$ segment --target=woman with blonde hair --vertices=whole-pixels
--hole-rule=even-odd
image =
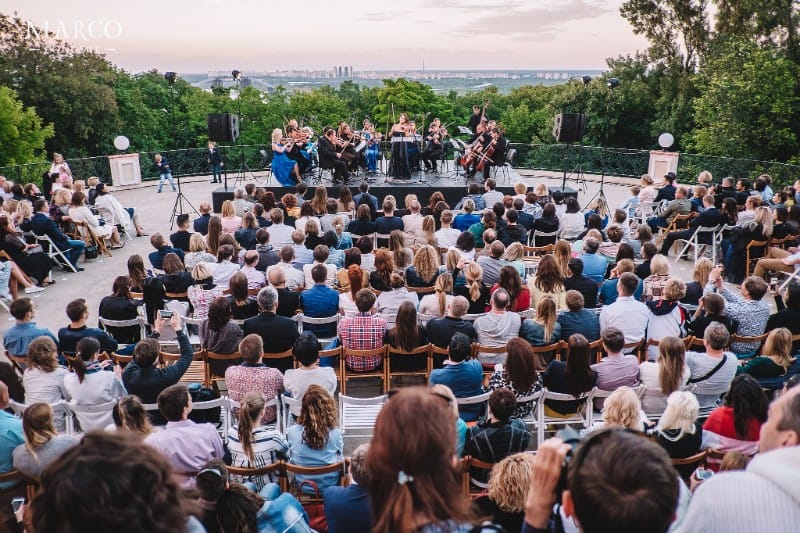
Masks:
[[[324,185],[318,185],[315,189],[314,196],[310,202],[313,209],[314,215],[319,216],[326,214],[326,208],[328,199],[327,190]]]
[[[695,263],[693,274],[691,282],[686,283],[686,295],[680,302],[687,305],[698,305],[704,289],[708,282],[710,273],[714,266],[710,258],[703,257]]]
[[[107,238],[111,241],[111,249],[117,249],[123,247],[117,227],[109,224],[101,225],[98,219],[86,205],[86,197],[84,193],[80,192],[75,192],[72,196],[69,209],[69,215],[71,220],[75,223],[83,223],[96,237],[104,239]]]
[[[414,257],[413,251],[405,245],[405,236],[402,230],[392,230],[388,240],[388,248],[392,253],[395,265],[399,268],[404,269],[412,264]]]
[[[568,266],[569,262],[572,257],[572,249],[570,243],[563,239],[559,239],[556,243],[552,254],[562,278],[565,279],[571,276],[571,272]]]
[[[656,361],[645,361],[640,364],[639,375],[639,381],[646,386],[641,400],[644,411],[648,414],[659,414],[666,408],[668,396],[673,392],[683,390],[686,386],[691,374],[690,370],[685,361],[685,345],[679,337],[673,336],[666,336],[661,339],[657,348],[658,354]]]
[[[524,279],[526,272],[525,265],[523,261],[524,253],[524,245],[519,242],[512,242],[505,250],[503,257],[503,264],[514,268],[518,273],[520,277]]]
[[[406,276],[408,285],[414,287],[430,287],[434,285],[435,281],[439,274],[439,254],[433,246],[425,245],[418,249],[414,257],[413,264],[406,270]]]
[[[122,397],[118,400],[112,409],[112,416],[113,424],[106,427],[106,431],[125,431],[142,439],[155,431],[150,422],[149,416],[142,403],[137,396],[131,395]]]
[[[694,394],[688,391],[674,391],[666,398],[666,407],[655,429],[649,432],[672,458],[685,458],[696,454],[700,449],[702,441],[702,424],[698,422],[699,410],[699,404]]]
[[[641,176],[640,181],[641,190],[639,195],[640,203],[653,203],[658,193],[657,189],[653,186],[654,182],[653,178],[649,174],[645,174]]]
[[[792,334],[789,329],[782,327],[770,331],[761,351],[763,355],[755,357],[737,369],[737,374],[748,374],[756,378],[771,378],[785,375],[794,362],[792,355]]]
[[[466,282],[465,285],[453,287],[455,296],[464,296],[467,300],[469,304],[467,314],[479,314],[484,313],[487,304],[489,300],[490,292],[488,288],[483,285],[483,268],[476,262],[471,262],[466,265],[464,272]]]
[[[527,191],[527,185],[523,182],[516,182],[513,187],[515,194],[514,199],[519,198],[524,201],[526,197]]]
[[[343,437],[338,425],[337,408],[333,398],[325,389],[313,383],[306,389],[301,401],[301,411],[296,424],[289,427],[286,434],[290,452],[291,463],[306,467],[330,465],[343,459]],[[319,492],[330,486],[337,485],[340,475],[337,471],[332,473],[310,476],[297,474],[294,482],[298,485],[307,480],[314,481]],[[314,494],[314,486],[303,485],[302,492]]]
[[[566,309],[566,289],[562,273],[553,255],[544,255],[539,262],[536,274],[533,278],[528,278],[528,287],[530,291],[531,299],[531,306],[537,307],[540,300],[545,297],[550,297],[554,300],[557,310],[561,310]]]
[[[463,286],[466,282],[463,271],[464,262],[461,255],[459,253],[455,248],[451,248],[446,252],[444,264],[439,267],[440,275],[446,272],[452,275],[454,282],[454,286]]]
[[[198,232],[191,234],[189,245],[190,251],[185,254],[183,263],[187,271],[192,272],[195,266],[202,262],[209,263],[216,263],[216,257],[206,251],[207,247],[205,238]]]
[[[422,227],[423,237],[422,242],[427,245],[430,245],[435,247],[438,246],[437,241],[435,234],[436,230],[436,223],[434,218],[432,215],[428,215],[423,218],[422,223]]]
[[[543,346],[554,343],[559,341],[561,337],[561,326],[557,319],[557,311],[555,302],[551,296],[546,296],[540,299],[536,309],[536,313],[534,319],[525,319],[522,324],[520,330],[520,336],[524,339],[532,346]]]
[[[447,272],[442,272],[437,278],[435,284],[435,293],[426,295],[421,300],[419,306],[419,313],[431,316],[438,317],[444,316],[454,297],[452,293],[454,288],[452,275]]]
[[[650,266],[650,270],[651,274],[643,280],[643,285],[642,300],[646,302],[660,300],[662,297],[663,289],[670,277],[669,271],[670,267],[668,259],[663,255],[657,254],[651,259]]]
[[[242,222],[242,218],[235,215],[235,208],[233,202],[230,200],[225,200],[222,205],[221,210],[221,216],[222,232],[232,235],[241,227]]]
[[[596,424],[588,430],[591,432],[598,429],[617,428],[622,428],[642,432],[646,430],[645,424],[642,421],[640,400],[632,388],[625,386],[621,386],[616,389],[605,399],[601,416],[602,424]]]
[[[187,295],[194,311],[193,318],[204,320],[208,317],[208,309],[212,301],[223,296],[224,292],[223,288],[216,285],[213,278],[213,271],[209,263],[201,262],[196,264],[191,273],[194,283],[187,290]]]
[[[64,399],[69,400],[70,396],[64,384],[64,379],[68,373],[66,369],[58,364],[57,348],[53,338],[42,336],[35,339],[29,344],[27,353],[26,366],[22,379],[25,395],[25,404],[29,405],[36,402],[42,402],[52,404]],[[60,413],[55,419],[55,427],[62,432],[66,429],[64,414]]]
[[[48,403],[37,402],[26,407],[22,417],[22,425],[25,442],[14,449],[12,454],[14,468],[27,477],[38,480],[45,469],[69,449],[78,444],[78,440],[74,437],[69,435],[59,435],[53,424],[53,411]]]
[[[238,416],[237,422],[229,428],[227,436],[228,449],[231,455],[231,467],[257,469],[271,464],[284,457],[289,448],[288,441],[273,427],[266,427],[260,424],[264,417],[266,403],[261,393],[257,391],[251,391],[246,393],[239,403]],[[277,473],[260,476],[234,476],[233,480],[240,483],[250,482],[254,484],[257,492],[268,482],[277,482]]]
[[[280,128],[276,128],[272,131],[271,138],[271,147],[273,154],[273,159],[271,164],[272,172],[278,182],[284,187],[290,187],[302,182],[298,164],[293,160],[289,158],[286,152],[291,148],[288,144],[292,144],[291,140],[287,145],[282,142],[283,132]]]
[[[530,453],[516,453],[505,458],[493,466],[490,472],[487,493],[475,499],[475,504],[480,510],[481,515],[487,516],[492,523],[503,527],[505,531],[521,531],[523,526],[526,500],[533,468],[534,455]]]
[[[725,273],[729,282],[738,284],[743,281],[745,272],[745,263],[742,259],[748,244],[753,241],[769,241],[773,232],[773,217],[770,208],[765,206],[756,207],[753,221],[743,222],[741,214],[739,224],[732,230],[730,236],[722,241],[722,246],[725,251],[724,260]],[[761,249],[755,248],[752,257]],[[757,197],[749,196],[748,201]]]
[[[551,196],[549,192],[548,186],[544,183],[540,183],[535,186],[534,191],[533,191],[537,198],[538,203],[543,206],[551,201]]]

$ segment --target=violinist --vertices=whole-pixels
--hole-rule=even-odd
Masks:
[[[350,174],[346,163],[342,158],[342,152],[339,151],[336,136],[336,132],[333,128],[326,127],[323,131],[323,137],[320,138],[318,144],[318,155],[321,169],[328,169],[333,171],[333,183],[347,182]]]
[[[287,157],[296,162],[299,168],[299,173],[304,174],[310,168],[310,162],[307,155],[302,153],[306,143],[305,135],[300,130],[297,126],[293,125],[297,122],[293,120],[286,126],[286,135],[288,139],[292,140],[291,149],[287,149]]]
[[[401,113],[398,118],[398,122],[393,125],[389,133],[392,145],[390,162],[388,172],[389,179],[400,179],[405,180],[410,179],[410,169],[408,164],[406,140],[409,132],[409,125],[406,113]]]
[[[375,131],[374,125],[368,120],[364,120],[364,130],[363,134],[364,138],[367,142],[367,146],[365,150],[365,155],[368,174],[377,174],[377,163],[380,150],[380,142],[382,138],[381,134]]]
[[[414,121],[409,121],[409,128],[407,134],[407,150],[409,167],[412,172],[416,172],[420,171],[420,152],[418,143],[421,139],[421,136],[417,133],[416,124]]]
[[[338,142],[339,150],[342,154],[341,159],[346,162],[350,171],[354,171],[357,165],[358,155],[355,150],[355,143],[358,138],[356,134],[354,134],[350,126],[346,122],[342,121],[339,125],[338,134]]]
[[[434,119],[434,121],[429,129],[429,133],[426,139],[426,146],[421,155],[421,159],[425,166],[425,172],[437,172],[437,161],[442,157],[443,139],[446,134],[446,130],[439,125],[439,119]]]

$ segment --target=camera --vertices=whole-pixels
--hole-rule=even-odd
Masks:
[[[567,488],[567,475],[570,463],[577,449],[582,442],[582,438],[579,432],[569,426],[556,432],[556,437],[560,439],[566,444],[570,446],[570,449],[566,455],[563,464],[559,480],[556,489],[556,493],[560,502],[561,495]]]

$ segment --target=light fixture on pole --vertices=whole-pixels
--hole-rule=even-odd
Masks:
[[[173,228],[176,217],[179,215],[187,212],[184,207],[184,202],[194,213],[198,213],[194,206],[188,200],[182,192],[181,184],[180,173],[176,172],[175,177],[177,181],[177,194],[170,219],[170,230]],[[179,76],[174,72],[166,72],[164,78],[168,83],[170,90],[170,117],[172,125],[173,139],[173,150],[177,151],[177,132],[174,114],[174,85]]]
[[[233,185],[235,186],[240,181],[245,182],[246,170],[250,170],[246,163],[244,148],[241,142],[242,116],[241,108],[242,90],[242,73],[236,69],[232,69],[231,74],[232,78],[237,85],[236,92],[237,111],[238,123],[238,134],[234,140],[239,149],[240,155],[240,167],[234,179]],[[226,191],[227,189],[227,173],[226,175]],[[233,94],[231,94],[231,98],[233,98]]]
[[[673,145],[675,141],[674,137],[671,133],[665,132],[658,137],[658,143],[661,148],[665,151]]]
[[[585,75],[581,77],[581,81],[582,81],[584,85],[586,85],[590,84],[592,80],[591,76],[587,75]]]

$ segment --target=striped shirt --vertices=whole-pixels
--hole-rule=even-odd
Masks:
[[[251,461],[244,451],[238,435],[238,426],[235,425],[228,430],[228,446],[231,456],[231,466],[242,468],[259,468],[269,465],[286,456],[289,446],[284,436],[272,428],[258,427],[253,430],[252,439],[253,460]],[[259,491],[267,482],[278,482],[278,473],[274,472],[264,476],[232,476],[233,480],[241,483],[248,482],[254,483]]]
[[[384,318],[368,313],[359,313],[355,316],[342,319],[338,326],[338,334],[344,348],[354,350],[369,350],[381,347],[383,343],[384,334],[387,329],[387,322]],[[345,361],[350,369],[359,372],[370,371],[380,366],[383,357],[378,356],[362,357],[346,356]]]

